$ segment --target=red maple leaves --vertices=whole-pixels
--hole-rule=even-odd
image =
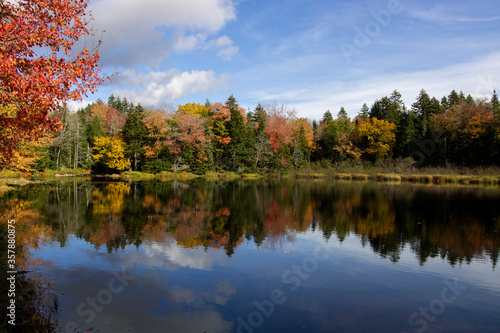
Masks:
[[[107,78],[100,75],[100,71],[97,67],[100,57],[96,47],[92,52],[86,47],[71,55],[76,42],[81,36],[94,34],[87,26],[92,17],[86,11],[88,0],[21,0],[12,3],[5,1],[0,2],[0,130],[0,149],[4,157],[8,160],[19,142],[38,139],[47,130],[58,128],[60,124],[57,118],[52,118],[49,114],[67,100],[81,100],[83,95],[94,91]]]

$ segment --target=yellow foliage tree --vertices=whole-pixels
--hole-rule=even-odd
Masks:
[[[46,133],[37,140],[35,141],[29,141],[27,140],[19,144],[18,148],[13,151],[12,159],[7,163],[7,161],[3,161],[4,165],[9,169],[18,171],[29,172],[33,171],[33,165],[46,154],[48,148],[54,140],[50,133]],[[4,156],[0,156],[0,160],[2,160]]]
[[[109,137],[94,137],[95,143],[92,156],[97,164],[101,164],[105,168],[109,169],[109,171],[124,171],[130,167],[130,161],[126,158],[125,153],[125,144],[120,137],[115,137],[112,139]]]
[[[363,152],[368,157],[372,159],[377,159],[389,157],[392,155],[392,150],[396,141],[396,124],[384,120],[380,120],[375,117],[359,123],[354,132],[353,138],[355,143]]]
[[[184,105],[179,105],[178,110],[178,112],[188,114],[194,115],[207,117],[208,115],[208,109],[203,105],[196,103],[188,103]]]
[[[298,119],[293,119],[290,124],[292,132],[292,139],[298,142],[299,140],[301,127],[304,129],[308,147],[312,148],[314,144],[314,134],[312,126],[308,119],[304,118],[296,118]]]

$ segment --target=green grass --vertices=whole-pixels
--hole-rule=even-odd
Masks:
[[[5,169],[0,172],[0,178],[18,178],[20,177],[22,173],[21,171],[17,171],[9,170]]]
[[[59,175],[59,176],[64,175],[70,175],[74,176],[89,175],[91,172],[88,170],[80,168],[74,169],[61,168],[56,170],[49,169],[45,169],[41,174],[45,177],[51,177]]]
[[[241,178],[246,179],[259,179],[263,177],[263,175],[255,173],[243,173],[242,175],[241,173]]]
[[[144,172],[136,171],[126,171],[121,174],[121,176],[128,178],[132,178],[135,179],[139,178],[142,179],[146,178],[148,179],[153,178],[156,176],[153,174]]]

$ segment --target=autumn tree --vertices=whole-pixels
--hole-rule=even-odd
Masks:
[[[494,120],[494,114],[483,101],[477,101],[473,103],[463,101],[452,106],[445,112],[434,117],[437,126],[444,131],[447,138],[447,156],[454,162],[463,165],[472,165],[487,164],[493,162],[494,156],[497,152],[492,148],[492,143],[495,142]]]
[[[208,108],[204,105],[196,103],[188,103],[184,105],[179,105],[178,110],[178,112],[195,115],[199,116],[208,117]]]
[[[112,137],[118,134],[121,129],[125,123],[126,119],[126,115],[122,112],[115,108],[101,101],[99,101],[92,105],[90,111],[91,111],[90,116],[91,119],[97,117],[104,130],[108,135]]]
[[[353,124],[343,107],[341,107],[336,119],[332,119],[330,111],[327,111],[323,117],[319,127],[317,144],[321,154],[320,158],[324,159],[328,159],[335,162],[343,160],[352,157],[359,158],[359,154],[357,154],[356,150],[351,141],[351,134],[353,130]]]
[[[104,79],[99,73],[98,65],[99,55],[96,48],[90,50],[86,47],[80,50],[75,50],[75,44],[82,36],[93,35],[93,30],[88,28],[91,17],[87,10],[88,0],[19,0],[19,1],[0,1],[0,149],[4,160],[9,160],[16,146],[22,142],[39,139],[47,130],[56,130],[60,125],[59,119],[50,115],[65,100],[79,100],[89,92],[94,92]]]
[[[124,171],[129,168],[130,164],[129,160],[125,157],[125,144],[119,136],[112,137],[114,138],[106,137],[95,138],[95,144],[92,156],[95,160],[95,164],[93,170],[97,172],[112,173]]]
[[[173,157],[172,171],[177,171],[191,168],[196,165],[201,165],[208,162],[210,158],[210,144],[211,142],[206,121],[200,117],[196,115],[177,112],[169,117],[170,129],[166,139],[163,144],[169,151]]]
[[[165,110],[153,109],[146,109],[145,112],[144,122],[148,131],[148,135],[144,146],[146,159],[143,168],[144,171],[157,173],[158,172],[170,170],[172,163],[166,159],[168,154],[164,146],[164,141],[168,139],[168,134],[170,130],[170,126],[167,120],[167,114]]]
[[[27,172],[31,172],[37,169],[50,167],[51,161],[48,152],[48,148],[54,140],[48,132],[43,137],[36,141],[30,141],[21,143],[15,151],[9,163],[4,163],[9,170],[14,170]]]
[[[274,167],[279,168],[287,165],[290,160],[290,151],[289,147],[292,137],[292,133],[290,125],[291,120],[295,118],[295,111],[289,109],[284,105],[280,105],[273,103],[274,104],[269,104],[264,107],[267,116],[266,123],[266,135],[269,139],[273,155],[273,161]]]
[[[311,150],[313,146],[314,142],[314,135],[312,126],[310,122],[305,118],[298,118],[291,121],[292,141],[292,156],[293,162],[296,167],[301,167],[306,163],[310,161],[311,155]]]
[[[353,135],[354,142],[363,152],[363,156],[371,160],[373,160],[390,157],[396,141],[395,130],[396,132],[396,125],[385,120],[380,120],[374,117],[358,124]]]
[[[209,116],[211,123],[213,143],[213,148],[215,164],[216,168],[223,168],[225,164],[224,157],[224,151],[227,147],[231,140],[227,126],[227,123],[230,119],[230,110],[226,108],[225,104],[219,103],[213,103],[208,107]]]

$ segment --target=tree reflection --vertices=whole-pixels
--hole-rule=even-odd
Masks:
[[[494,267],[498,261],[500,238],[499,234],[500,208],[497,204],[500,194],[496,189],[477,188],[398,185],[385,185],[369,183],[342,183],[302,181],[204,182],[188,183],[173,181],[165,183],[143,182],[87,183],[69,183],[42,190],[37,205],[39,214],[46,215],[46,222],[57,232],[56,239],[65,240],[68,233],[73,233],[98,247],[105,245],[109,252],[130,245],[138,246],[143,242],[162,242],[174,240],[178,246],[223,249],[229,257],[245,240],[269,248],[281,247],[295,240],[297,233],[319,229],[326,239],[336,237],[341,241],[352,235],[359,236],[363,246],[370,246],[373,251],[397,263],[404,248],[410,247],[422,265],[430,258],[441,257],[453,265],[470,262],[475,258],[490,258]],[[33,229],[33,235],[41,234]]]
[[[57,316],[58,306],[57,295],[52,292],[52,281],[46,279],[38,272],[33,271],[34,267],[43,266],[50,266],[52,262],[33,257],[32,250],[51,243],[54,235],[51,227],[41,221],[45,217],[34,207],[33,202],[18,197],[4,194],[0,209],[0,246],[2,250],[0,254],[0,263],[3,269],[0,285],[0,289],[4,292],[0,296],[0,304],[10,304],[11,300],[7,292],[10,288],[7,277],[15,276],[16,321],[16,331],[31,332],[55,332],[57,325]],[[2,319],[0,323],[0,330],[5,331],[11,326],[6,322],[12,318],[7,316],[7,307],[3,305],[0,314]],[[7,271],[17,271],[17,275]]]

